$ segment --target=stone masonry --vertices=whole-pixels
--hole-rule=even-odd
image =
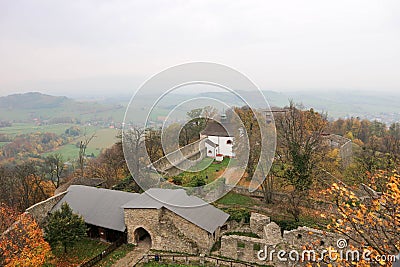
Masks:
[[[183,252],[192,254],[205,253],[209,253],[210,250],[214,242],[214,236],[201,228],[165,208],[159,209],[124,209],[125,219],[125,224],[127,225],[128,243],[136,244],[135,235],[135,231],[140,228],[145,229],[149,234],[151,238],[151,248],[155,250],[171,251],[176,252]]]
[[[306,249],[312,249],[318,252],[330,247],[335,248],[337,241],[343,237],[337,234],[323,231],[307,227],[299,227],[293,230],[281,232],[280,228],[275,222],[270,222],[270,217],[255,213],[251,213],[250,226],[252,232],[260,236],[260,238],[254,238],[245,236],[233,235],[221,236],[221,248],[219,252],[220,256],[251,263],[255,263],[263,265],[268,264],[276,266],[303,266],[298,262],[293,262],[287,261],[285,262],[279,261],[277,255],[278,251],[283,250],[288,252],[294,250],[301,253]],[[267,255],[266,260],[259,260],[258,253],[261,257]],[[275,254],[270,261],[269,256],[271,252]],[[260,250],[262,250],[260,255]]]
[[[270,223],[270,218],[267,216],[260,214],[256,213],[252,213],[252,215],[250,219],[250,227],[251,231],[261,237],[264,237],[264,226]]]
[[[32,215],[35,220],[37,221],[40,226],[42,226],[49,213],[52,209],[63,197],[67,192],[65,191],[47,199],[32,206],[25,210],[27,212]]]

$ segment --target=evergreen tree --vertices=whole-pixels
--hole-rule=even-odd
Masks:
[[[82,217],[77,214],[74,214],[72,210],[67,203],[63,203],[60,210],[55,211],[54,213],[49,216],[48,222],[45,227],[45,236],[47,240],[50,244],[52,246],[60,244],[63,245],[65,254],[67,251],[67,247],[72,246],[78,241],[85,237],[87,229],[84,221]]]

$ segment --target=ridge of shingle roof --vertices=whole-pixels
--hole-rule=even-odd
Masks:
[[[216,229],[224,224],[229,217],[229,215],[199,198],[194,196],[187,195],[186,191],[182,189],[168,189],[152,188],[141,194],[79,185],[71,185],[68,190],[65,196],[53,207],[52,211],[58,210],[65,201],[72,209],[72,210],[82,216],[86,223],[102,227],[119,231],[125,231],[126,227],[124,219],[124,209],[147,208],[152,208],[159,209],[163,207],[171,211],[210,233],[214,233]]]

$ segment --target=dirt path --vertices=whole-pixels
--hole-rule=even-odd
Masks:
[[[151,242],[150,238],[146,238],[138,243],[138,246],[135,247],[133,251],[129,252],[125,257],[116,262],[113,266],[116,267],[130,267],[137,263],[142,257],[144,255],[149,251],[151,246]]]
[[[223,177],[225,177],[226,184],[234,185],[240,180],[241,176],[241,170],[238,168],[232,167],[230,168],[225,170],[225,172],[223,175]]]

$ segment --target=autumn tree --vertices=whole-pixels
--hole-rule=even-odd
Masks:
[[[301,211],[300,207],[302,203],[307,197],[313,182],[317,164],[322,160],[321,158],[325,152],[325,147],[322,136],[327,124],[326,117],[312,109],[308,110],[302,110],[291,101],[290,106],[286,108],[286,112],[279,114],[275,117],[278,139],[275,163],[278,167],[272,168],[279,170],[281,177],[288,186],[289,194],[289,202],[288,211],[298,222]]]
[[[40,167],[41,163],[37,161],[28,161],[15,165],[9,164],[0,166],[0,201],[17,210],[22,212],[27,208],[38,202],[48,198],[54,193],[54,187],[51,181],[46,178]]]
[[[0,201],[0,233],[2,233],[8,229],[17,219],[18,218],[18,214],[17,211],[11,208],[7,205],[5,203],[1,203]]]
[[[22,211],[36,203],[44,200],[51,196],[54,192],[54,188],[51,182],[45,179],[34,161],[30,161],[17,165],[13,168],[14,172],[13,174],[16,185],[16,193],[20,201],[18,205],[20,210]]]
[[[7,219],[7,223],[10,224],[5,232],[2,233],[0,237],[0,266],[41,266],[44,264],[51,254],[51,249],[48,243],[44,240],[43,233],[39,226],[30,214],[26,213],[16,216],[16,212],[11,210],[10,208],[6,208],[2,205],[0,208],[0,217],[11,216],[10,218],[15,219],[15,222],[10,222],[13,220]],[[2,221],[2,228],[4,225],[4,221]]]
[[[329,217],[332,222],[328,227],[347,237],[354,246],[359,249],[366,248],[372,252],[371,259],[378,255],[397,255],[400,250],[400,175],[396,172],[380,172],[371,177],[369,187],[374,190],[369,190],[368,196],[360,196],[353,189],[342,184],[335,183],[326,193],[330,200],[333,200],[335,204],[335,211],[330,214],[323,214],[324,217]],[[384,266],[387,262],[380,262]]]
[[[146,150],[148,155],[151,162],[154,162],[164,156],[163,149],[161,141],[161,129],[148,128],[145,132],[145,140]]]
[[[113,145],[113,146],[102,151],[98,157],[90,160],[87,165],[87,170],[85,170],[85,175],[96,178],[101,178],[104,180],[107,187],[110,188],[129,175],[129,171],[124,157],[122,146],[122,142],[120,141]]]
[[[61,209],[54,212],[49,216],[48,221],[44,228],[45,232],[45,237],[52,246],[55,246],[59,244],[64,247],[64,251],[66,254],[68,247],[73,245],[87,235],[87,229],[84,221],[82,217],[74,213],[67,203],[63,203],[61,206]]]
[[[20,195],[16,193],[18,189],[18,184],[17,186],[16,180],[14,176],[14,172],[13,167],[12,167],[8,165],[1,165],[0,168],[0,189],[1,187],[0,194],[0,202],[7,204],[8,206],[15,207],[20,203]]]
[[[187,118],[190,120],[183,126],[179,135],[179,142],[181,146],[185,146],[199,139],[200,137],[200,132],[205,128],[206,124],[206,118],[202,117],[203,109],[201,108],[197,108],[199,109],[194,109],[188,112],[187,113]]]
[[[252,178],[255,171],[260,157],[261,149],[261,133],[259,124],[256,117],[255,111],[247,106],[239,108],[235,108],[234,111],[240,119],[246,133],[246,135],[242,134],[240,131],[236,131],[235,134],[236,144],[234,148],[239,158],[243,157],[248,156],[246,168],[247,177],[250,179]],[[243,151],[245,150],[249,150],[248,155],[242,153],[238,153],[239,151]]]
[[[48,178],[53,184],[56,189],[60,186],[61,178],[64,173],[64,161],[61,155],[62,154],[57,153],[56,154],[52,154],[46,157],[45,157],[43,165],[43,170],[45,174]]]
[[[398,122],[390,125],[390,126],[385,137],[384,142],[386,149],[387,153],[389,153],[390,157],[395,163],[399,163],[400,159],[400,122]]]

